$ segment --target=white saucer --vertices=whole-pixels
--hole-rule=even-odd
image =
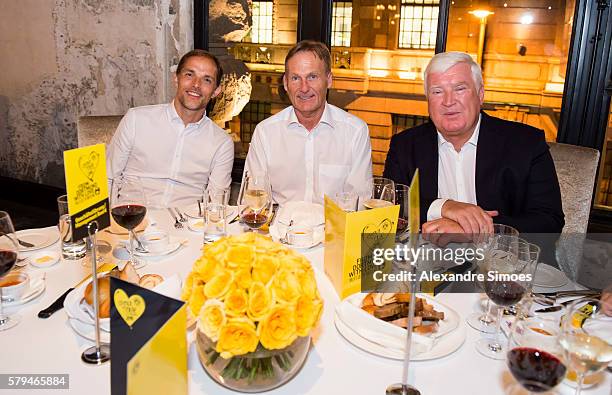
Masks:
[[[289,244],[285,244],[292,248],[303,250],[312,248],[322,243],[325,239],[325,234],[323,225],[315,228],[313,236],[313,241],[310,245],[299,247]],[[272,237],[275,242],[280,242],[280,238],[284,237],[286,230],[288,227],[285,225],[276,222],[269,227],[269,233]]]
[[[34,299],[39,296],[44,292],[46,284],[43,277],[38,277],[30,280],[30,289],[20,298],[12,301],[4,300],[2,302],[3,307],[7,308],[15,306],[19,306],[28,302]]]
[[[60,258],[60,254],[57,251],[47,250],[43,251],[33,254],[30,258],[29,263],[33,266],[39,268],[47,268],[53,266],[59,262]]]
[[[86,339],[95,342],[95,326],[88,324],[76,319],[69,319],[69,324],[77,334]],[[110,332],[102,330],[100,332],[100,339],[101,343],[110,344]]]
[[[538,267],[534,278],[533,285],[539,287],[553,288],[557,288],[567,284],[568,280],[563,272],[549,265],[541,263]]]
[[[19,244],[19,252],[25,252],[32,251],[44,248],[49,246],[53,244],[59,240],[59,231],[55,228],[43,228],[39,229],[30,229],[18,231],[16,232],[16,236],[21,240],[30,243],[34,245],[33,247],[25,247]]]

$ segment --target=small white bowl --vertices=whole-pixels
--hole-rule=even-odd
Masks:
[[[167,232],[156,230],[146,232],[139,237],[139,239],[147,250],[152,253],[158,253],[166,251],[168,247],[169,243],[169,238]]]
[[[298,248],[305,248],[309,247],[313,244],[314,238],[313,227],[299,226],[292,226],[288,229],[287,236],[287,240],[288,244]]]
[[[27,273],[19,272],[15,272],[5,275],[0,281],[0,286],[2,289],[2,296],[3,300],[17,300],[21,298],[29,289],[30,278]]]
[[[42,251],[35,254],[31,256],[29,262],[32,266],[40,268],[47,268],[52,266],[58,263],[60,259],[60,256],[58,252],[49,250],[45,250],[47,251]]]

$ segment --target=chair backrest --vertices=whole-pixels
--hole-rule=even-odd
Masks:
[[[590,148],[558,143],[549,143],[550,149],[560,186],[563,210],[565,215],[565,224],[562,233],[586,233],[587,229],[595,180],[599,158],[599,151]]]
[[[79,117],[77,125],[78,139],[78,146],[80,147],[102,143],[108,144],[110,141],[120,121],[124,117],[121,115],[109,115],[107,116],[83,116]]]

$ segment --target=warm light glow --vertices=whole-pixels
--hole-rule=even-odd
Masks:
[[[369,76],[374,77],[378,77],[380,78],[385,77],[388,75],[388,71],[386,70],[369,70],[368,73]]]
[[[416,72],[408,71],[402,71],[398,72],[399,79],[405,79],[416,80],[417,78],[417,74]]]
[[[521,17],[520,22],[521,24],[526,25],[533,23],[534,17],[533,19],[533,15],[530,14],[526,14]]]
[[[547,82],[545,86],[545,91],[547,92],[551,92],[558,93],[562,94],[564,89],[564,83],[559,83]]]
[[[509,4],[505,3],[503,5],[506,9],[508,5]]]
[[[484,19],[488,17],[488,16],[493,14],[495,13],[488,10],[480,9],[477,10],[469,11],[469,13],[477,17],[477,18]]]

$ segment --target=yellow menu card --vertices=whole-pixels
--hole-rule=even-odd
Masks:
[[[336,205],[333,200],[325,195],[325,242],[324,265],[325,272],[330,279],[341,299],[362,290],[362,270],[369,272],[374,270],[372,253],[375,248],[393,248],[399,213],[399,205],[354,212],[346,212]],[[375,270],[387,271],[389,267],[381,268]]]

